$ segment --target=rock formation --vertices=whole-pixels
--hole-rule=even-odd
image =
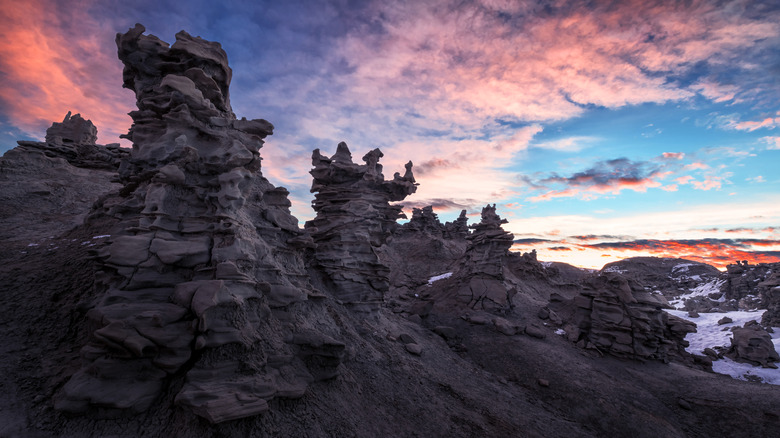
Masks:
[[[780,362],[780,357],[774,346],[772,339],[769,333],[765,330],[755,321],[749,321],[742,327],[737,327],[733,329],[733,336],[731,339],[731,346],[724,355],[736,361],[766,367],[777,368],[776,362]]]
[[[696,325],[662,311],[663,297],[643,290],[640,285],[616,273],[607,272],[586,279],[581,294],[572,300],[566,300],[556,294],[551,295],[550,308],[560,317],[567,338],[582,348],[592,348],[604,353],[635,359],[652,359],[667,362],[674,358],[688,357],[684,349],[688,344],[684,339],[687,334],[695,331]]]
[[[316,376],[333,377],[344,345],[322,333],[296,334],[271,315],[306,300],[312,288],[301,257],[295,244],[305,239],[288,209],[287,190],[272,186],[260,173],[259,149],[274,127],[266,120],[237,120],[231,110],[228,93],[231,71],[220,45],[180,32],[171,48],[138,25],[116,39],[124,70],[124,85],[136,92],[138,110],[131,112],[134,123],[127,137],[134,142],[132,154],[118,171],[123,188],[102,200],[91,217],[110,216],[117,220],[108,245],[97,251],[96,287],[103,297],[86,315],[93,329],[89,343],[82,350],[83,366],[66,384],[55,405],[60,410],[76,413],[146,410],[173,376],[186,366],[186,381],[176,396],[176,403],[215,423],[257,414],[268,409],[268,401],[276,397],[299,398],[314,378],[306,363],[317,364]],[[321,373],[322,361],[311,357],[325,358],[327,373]]]
[[[474,231],[466,237],[469,243],[458,269],[454,275],[464,281],[457,293],[460,300],[468,303],[468,307],[475,309],[496,309],[511,306],[511,298],[517,291],[504,283],[504,275],[505,259],[508,254],[514,238],[512,234],[502,229],[501,225],[507,223],[506,219],[501,219],[495,212],[495,204],[485,206],[482,210],[480,222],[469,227]]]
[[[4,225],[0,230],[0,240],[23,240],[32,244],[43,238],[57,235],[80,224],[96,200],[109,191],[120,186],[113,181],[121,161],[129,153],[118,144],[96,145],[97,130],[91,121],[83,119],[80,114],[73,115],[69,112],[61,123],[56,122],[46,131],[46,142],[19,141],[17,147],[7,152],[0,160],[0,183],[4,188],[0,194],[0,218]]]
[[[389,289],[389,268],[380,261],[376,251],[395,230],[397,218],[404,217],[401,206],[388,204],[393,201],[400,201],[417,190],[412,170],[412,162],[407,163],[405,175],[396,172],[392,180],[385,180],[379,160],[383,155],[379,149],[372,150],[363,157],[364,165],[354,163],[347,145],[343,142],[338,145],[336,153],[330,158],[321,154],[318,148],[313,152],[312,159],[313,168],[310,172],[313,177],[311,192],[316,194],[312,205],[317,217],[305,224],[306,230],[310,232],[317,246],[315,252],[317,263],[325,272],[334,286],[338,299],[357,308],[374,309],[384,300],[384,295]]]

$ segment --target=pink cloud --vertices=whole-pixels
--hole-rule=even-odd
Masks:
[[[773,129],[780,126],[780,117],[768,117],[759,121],[748,121],[740,122],[735,125],[735,128],[739,130],[744,130],[752,132],[758,129],[764,128]]]
[[[664,152],[662,155],[663,158],[670,159],[680,160],[684,158],[685,154],[686,153],[678,152],[677,153],[671,152]]]
[[[718,190],[722,188],[722,182],[723,178],[715,176],[707,176],[704,181],[691,181],[691,183],[695,189],[700,190],[708,191],[713,189]]]
[[[32,0],[24,2],[6,2],[0,15],[0,68],[5,76],[0,88],[0,105],[4,113],[9,114],[15,126],[34,136],[42,137],[46,129],[54,121],[60,121],[68,111],[79,112],[84,117],[93,121],[98,128],[99,142],[119,142],[118,135],[127,131],[132,120],[125,113],[135,108],[133,92],[121,89],[122,64],[116,58],[112,40],[116,29],[102,28],[100,22],[85,14],[90,2],[82,2],[78,7],[66,6],[47,0]]]

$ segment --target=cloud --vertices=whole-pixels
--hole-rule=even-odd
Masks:
[[[659,168],[648,162],[635,162],[623,157],[610,160],[597,162],[594,166],[584,171],[568,176],[562,176],[555,174],[542,179],[535,184],[536,186],[547,187],[553,185],[564,185],[564,189],[549,190],[540,195],[529,198],[529,201],[535,202],[544,201],[556,198],[581,196],[586,199],[595,197],[595,194],[618,194],[623,190],[628,189],[638,192],[643,192],[650,188],[662,186],[658,179],[668,175]]]
[[[767,143],[768,145],[766,149],[771,150],[780,150],[780,137],[778,136],[767,136],[760,139],[763,142]]]
[[[107,22],[93,19],[86,12],[92,2],[83,2],[78,6],[46,0],[32,0],[24,2],[6,2],[0,15],[0,70],[4,76],[0,88],[0,112],[9,118],[15,127],[40,139],[53,121],[60,121],[69,110],[93,121],[98,128],[99,142],[119,142],[118,135],[127,132],[132,120],[125,114],[134,108],[133,92],[121,89],[122,66],[117,58],[113,38],[116,29],[111,29]]]
[[[588,147],[598,140],[597,138],[589,136],[574,136],[551,141],[541,142],[531,145],[536,148],[551,150],[562,152],[578,152]]]
[[[757,121],[745,121],[734,124],[734,128],[740,130],[753,131],[764,128],[769,129],[773,129],[780,126],[780,112],[778,112],[777,116],[771,117],[767,117],[761,120]]]
[[[780,261],[780,250],[756,250],[752,247],[776,247],[780,249],[780,240],[759,239],[695,239],[673,240],[642,240],[610,242],[583,245],[583,247],[600,250],[641,252],[650,253],[658,257],[670,257],[690,259],[712,264],[718,267],[722,267],[737,260],[748,260],[754,263],[770,263]]]
[[[684,158],[685,157],[685,153],[681,152],[664,152],[662,155],[663,158],[667,159],[680,160]]]

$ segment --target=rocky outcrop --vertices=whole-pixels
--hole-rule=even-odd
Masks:
[[[305,228],[312,236],[316,245],[315,256],[318,266],[322,268],[334,286],[338,299],[356,309],[376,309],[383,301],[385,293],[389,290],[389,267],[380,261],[375,249],[383,245],[396,228],[396,219],[403,217],[401,205],[390,205],[394,201],[400,201],[416,191],[417,186],[412,171],[412,162],[406,163],[406,173],[402,176],[396,171],[392,180],[385,180],[379,160],[383,155],[379,149],[372,150],[363,157],[364,165],[354,163],[347,145],[343,142],[338,145],[336,153],[330,158],[321,154],[318,148],[313,152],[312,159],[313,168],[310,172],[313,177],[311,192],[315,193],[315,199],[312,204],[317,216],[305,224]]]
[[[390,288],[392,297],[408,294],[421,285],[426,285],[432,277],[453,272],[457,263],[465,252],[468,242],[465,238],[468,233],[467,219],[464,210],[458,220],[442,224],[430,205],[421,209],[414,207],[411,219],[406,223],[398,227],[387,243],[377,251],[383,263],[390,267]],[[392,302],[390,306],[397,306],[397,302]]]
[[[473,232],[465,237],[467,244],[465,252],[454,264],[454,271],[450,277],[434,283],[431,291],[427,293],[440,309],[461,310],[467,309],[479,311],[504,312],[512,308],[512,297],[518,292],[504,277],[510,254],[509,250],[513,241],[513,235],[507,232],[500,226],[506,222],[495,213],[495,205],[486,205],[482,211],[481,222],[470,226]]]
[[[780,264],[774,264],[773,273],[758,285],[760,291],[760,295],[762,307],[767,309],[762,318],[761,324],[766,327],[780,327],[780,271]]]
[[[589,348],[616,356],[642,360],[651,359],[667,362],[674,358],[690,356],[684,350],[688,343],[684,339],[687,334],[695,331],[695,324],[669,314],[662,310],[663,297],[643,290],[639,283],[630,281],[618,273],[607,272],[585,279],[582,293],[572,300],[567,300],[556,294],[551,297],[550,307],[558,316],[568,339],[582,348]]]
[[[45,142],[19,141],[17,147],[7,152],[0,160],[0,219],[4,223],[0,230],[0,240],[20,240],[36,244],[43,238],[55,236],[82,223],[93,203],[106,193],[120,186],[114,180],[121,161],[130,154],[118,144],[96,145],[97,130],[91,121],[83,119],[80,114],[73,115],[69,112],[61,123],[56,122],[47,130]]]
[[[137,25],[115,39],[124,68],[124,85],[136,93],[138,110],[131,112],[134,123],[127,137],[134,143],[131,155],[118,171],[123,188],[101,200],[90,218],[111,217],[117,221],[108,244],[97,251],[96,289],[103,296],[86,315],[93,334],[82,351],[83,367],[66,383],[54,407],[72,413],[146,410],[174,376],[186,373],[186,380],[175,397],[176,403],[215,423],[253,415],[268,410],[269,399],[302,397],[309,381],[334,375],[343,345],[334,340],[294,334],[295,328],[272,316],[307,300],[312,291],[298,245],[307,239],[289,212],[286,189],[273,187],[262,175],[259,149],[274,127],[265,120],[236,119],[230,107],[228,89],[232,73],[220,45],[180,32],[171,47]],[[314,375],[307,368],[313,357],[326,357],[326,375],[319,360]]]
[[[601,272],[611,272],[618,273],[639,283],[645,291],[661,293],[669,302],[680,296],[691,292],[705,283],[716,281],[721,276],[721,272],[713,266],[707,264],[685,259],[673,258],[645,257],[634,257],[615,262],[609,263],[602,268]],[[710,305],[709,307],[702,304],[693,307],[700,311],[717,306],[720,302],[715,302],[720,296],[716,287],[714,291],[718,295],[711,298],[704,296],[699,298]]]
[[[766,290],[766,286],[760,284],[772,275],[780,270],[780,263],[762,263],[755,265],[751,265],[746,261],[728,265],[725,277],[725,282],[720,289],[725,295],[725,299],[740,301],[746,298],[752,298],[757,301],[759,296]]]
[[[724,355],[738,362],[748,363],[754,365],[759,365],[764,367],[777,368],[776,362],[780,362],[780,357],[775,348],[770,334],[765,330],[755,321],[749,321],[742,327],[737,327],[733,329],[733,335],[731,339],[731,345],[728,351]]]

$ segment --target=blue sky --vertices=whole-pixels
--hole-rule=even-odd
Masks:
[[[589,268],[634,255],[680,256],[723,265],[734,260],[780,261],[780,104],[780,5],[774,1],[607,2],[477,0],[413,2],[356,1],[206,2],[80,0],[72,2],[2,0],[0,19],[0,153],[14,146],[16,139],[42,138],[48,125],[73,110],[98,125],[100,143],[113,143],[129,126],[135,97],[121,86],[121,64],[116,58],[114,35],[142,22],[149,32],[171,43],[179,30],[222,43],[234,71],[230,98],[237,117],[266,118],[277,127],[262,150],[265,177],[290,189],[294,214],[302,221],[311,218],[308,169],[313,148],[332,155],[339,141],[347,141],[355,156],[379,146],[388,177],[411,158],[421,188],[407,200],[409,207],[433,204],[442,220],[451,220],[464,208],[476,219],[482,206],[493,202],[518,240],[517,251],[537,250],[541,260],[561,260]]]

